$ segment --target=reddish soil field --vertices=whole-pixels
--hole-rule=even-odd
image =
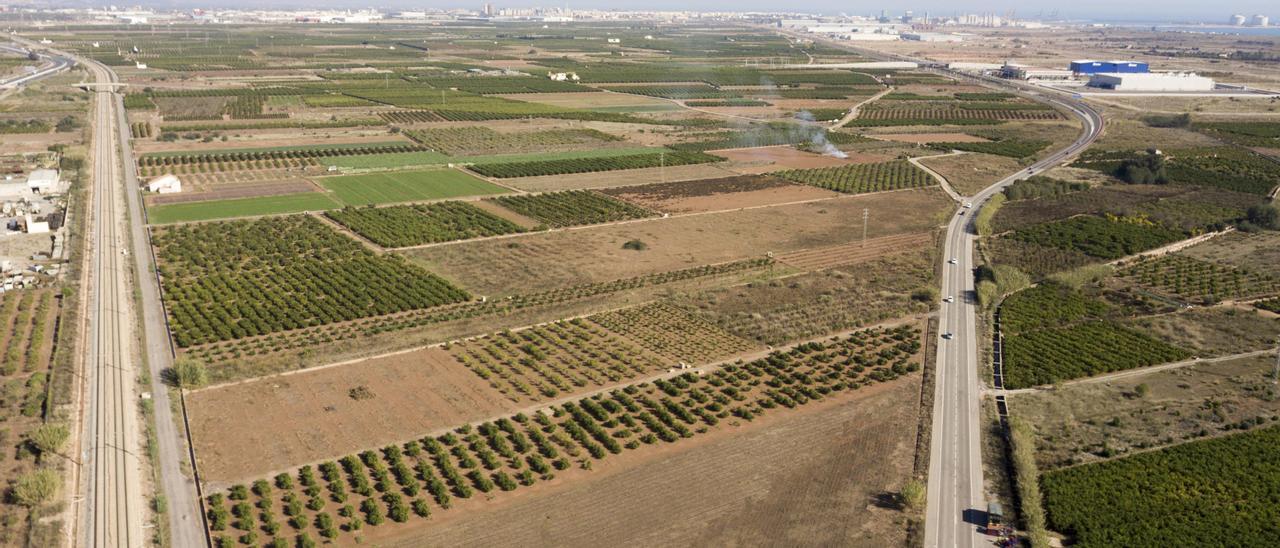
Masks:
[[[627,453],[594,464],[591,472],[573,469],[557,473],[557,479],[504,495],[497,501],[469,500],[426,521],[411,521],[405,526],[384,525],[364,530],[364,542],[380,546],[781,546],[785,545],[840,546],[898,546],[907,542],[902,513],[880,502],[909,480],[914,458],[920,387],[919,374],[847,394],[793,411],[784,411],[677,444]]]
[[[933,238],[930,232],[919,232],[868,239],[866,243],[856,242],[777,255],[776,259],[780,262],[805,270],[820,270],[854,263],[865,262],[898,251],[932,245]]]
[[[726,210],[837,197],[838,193],[805,185],[796,185],[775,177],[751,175],[743,176],[615,188],[602,191],[607,194],[655,210],[670,213],[688,213]]]
[[[714,163],[686,165],[661,168],[647,168],[588,173],[514,178],[502,181],[504,185],[526,191],[535,192],[581,189],[594,189],[647,184],[663,181],[682,181],[738,175],[722,162]]]
[[[867,134],[868,137],[884,140],[911,143],[957,142],[988,142],[989,140],[981,137],[962,133],[907,133],[903,134]]]
[[[731,161],[755,164],[767,163],[772,164],[774,169],[799,169],[840,166],[851,162],[839,158],[802,151],[789,146],[771,146],[707,151],[711,154],[723,157]]]
[[[243,184],[219,185],[215,191],[157,195],[147,196],[147,205],[154,205],[228,199],[271,196],[307,192],[317,192],[321,190],[309,181],[304,179],[290,180],[259,184]]]
[[[329,367],[200,390],[188,395],[186,399],[202,480],[215,486],[265,475],[273,471],[400,441],[408,437],[511,411],[509,401],[441,348],[432,348],[341,366]],[[363,386],[370,397],[353,397],[352,390]]]

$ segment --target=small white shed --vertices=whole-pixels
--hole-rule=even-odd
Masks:
[[[173,193],[178,193],[182,191],[181,181],[175,176],[171,174],[167,174],[152,180],[148,184],[148,191],[162,194]]]
[[[27,184],[31,191],[44,194],[47,193],[56,193],[59,188],[59,175],[57,171],[52,169],[38,169],[32,171],[28,177]]]

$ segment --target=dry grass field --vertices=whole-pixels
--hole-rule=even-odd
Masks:
[[[1002,156],[974,153],[968,153],[920,160],[921,163],[941,174],[960,194],[973,195],[1022,167],[1018,160]]]
[[[1232,425],[1259,417],[1270,420],[1280,414],[1280,401],[1269,378],[1275,357],[1262,356],[1152,372],[1107,382],[1077,384],[1049,391],[1011,396],[1010,408],[1036,425],[1038,453],[1042,466],[1054,468],[1181,442],[1185,440],[1230,432]]]
[[[405,256],[479,295],[498,296],[632,276],[695,266],[840,244],[862,238],[861,224],[850,221],[861,217],[863,208],[870,210],[871,221],[868,233],[871,238],[934,228],[949,211],[946,196],[936,188],[859,196],[811,203],[670,218],[536,234],[499,240],[470,242],[408,251]],[[624,242],[639,240],[648,248],[637,252],[623,247]]]

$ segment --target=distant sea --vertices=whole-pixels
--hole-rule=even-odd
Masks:
[[[1156,23],[1145,24],[1135,23],[1122,23],[1115,26],[1139,29],[1154,29],[1158,31],[1181,32],[1192,32],[1212,34],[1231,34],[1247,36],[1257,36],[1280,37],[1280,26],[1258,27],[1241,27],[1226,25],[1199,25]]]

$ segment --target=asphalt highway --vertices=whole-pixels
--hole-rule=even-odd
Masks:
[[[1052,103],[1072,113],[1082,121],[1083,131],[1075,141],[1025,169],[1012,174],[975,195],[964,199],[974,205],[951,219],[945,239],[941,295],[954,297],[954,302],[941,304],[939,335],[950,333],[950,339],[940,338],[938,344],[926,518],[925,547],[968,547],[985,544],[981,533],[986,507],[981,448],[982,423],[979,414],[982,389],[978,351],[979,340],[973,252],[977,236],[973,218],[983,204],[1007,185],[1068,161],[1089,146],[1102,133],[1103,118],[1087,105],[1072,100],[1041,95],[1038,100]]]

